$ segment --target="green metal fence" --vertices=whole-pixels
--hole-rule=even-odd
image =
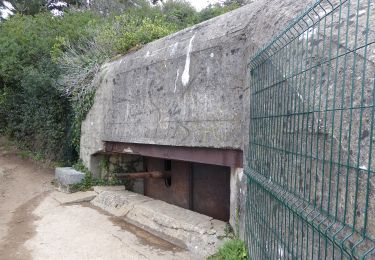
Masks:
[[[310,7],[279,35],[257,53],[250,61],[251,79],[251,102],[249,147],[246,172],[248,179],[246,237],[250,259],[375,259],[375,117],[375,0],[336,1],[332,0],[320,0]]]

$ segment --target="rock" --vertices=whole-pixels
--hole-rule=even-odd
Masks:
[[[73,185],[81,182],[84,180],[85,174],[81,172],[77,171],[70,167],[63,167],[59,168],[55,168],[55,176],[56,184],[58,188],[58,190],[63,192],[70,193],[72,184]]]
[[[64,185],[69,185],[76,184],[80,182],[84,179],[85,175],[84,173],[77,171],[70,167],[65,167],[63,168],[56,168],[55,171],[55,178],[57,181],[58,182]]]

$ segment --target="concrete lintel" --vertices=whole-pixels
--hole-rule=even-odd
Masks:
[[[110,142],[105,142],[105,152],[110,153],[114,153],[133,154],[152,157],[186,161],[233,167],[242,167],[243,152],[241,150],[231,149],[206,148],[202,147],[192,147],[170,146],[161,145],[141,144],[130,143]]]

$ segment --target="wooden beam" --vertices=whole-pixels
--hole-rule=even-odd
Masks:
[[[243,153],[241,150],[233,149],[194,147],[190,147],[168,146],[160,145],[140,144],[130,143],[112,142],[106,141],[105,146],[104,153],[116,153],[140,155],[145,156],[173,160],[177,160],[225,166],[243,168]]]
[[[144,172],[126,173],[120,173],[116,174],[116,177],[121,180],[122,179],[132,179],[151,178],[167,178],[171,176],[171,173],[169,172],[163,171],[152,171],[150,172]]]

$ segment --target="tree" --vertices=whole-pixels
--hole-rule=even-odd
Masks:
[[[224,6],[230,6],[234,5],[241,6],[245,5],[250,1],[246,0],[225,0],[223,3]]]
[[[170,0],[163,3],[162,10],[165,15],[166,15],[167,21],[178,25],[182,27],[187,27],[185,26],[193,25],[196,21],[196,15],[197,13],[190,3],[184,0]]]

